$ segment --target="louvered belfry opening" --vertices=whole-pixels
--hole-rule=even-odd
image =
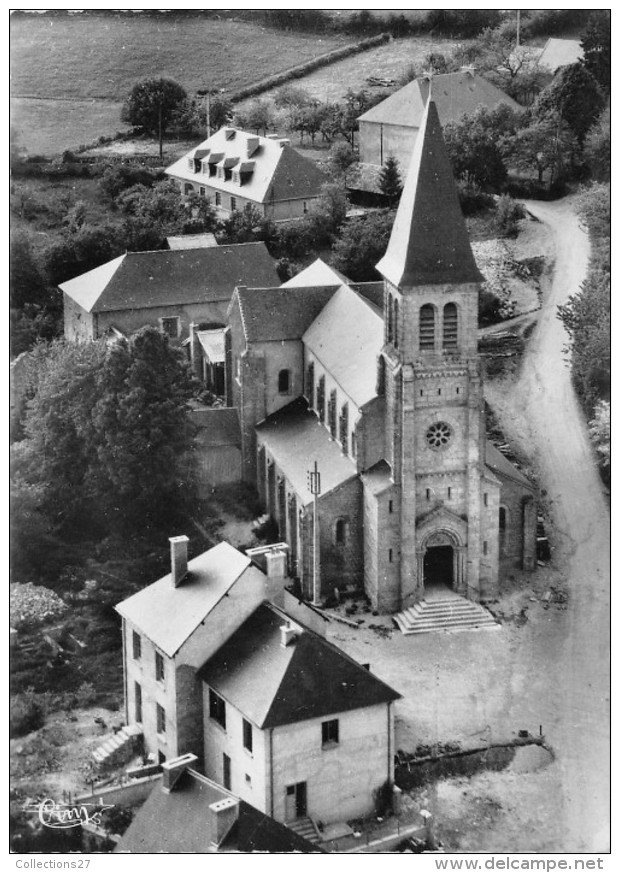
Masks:
[[[455,349],[458,345],[458,314],[456,304],[452,303],[445,304],[443,315],[443,345],[444,349]]]
[[[433,305],[426,304],[420,308],[419,327],[419,342],[420,350],[433,350],[435,342],[435,311]]]

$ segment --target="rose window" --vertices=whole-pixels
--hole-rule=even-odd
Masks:
[[[433,449],[440,449],[448,445],[451,438],[452,432],[450,426],[444,422],[438,422],[430,426],[426,434],[426,439],[429,446]]]

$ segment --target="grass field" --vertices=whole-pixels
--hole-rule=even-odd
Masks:
[[[209,86],[233,90],[308,60],[354,40],[346,37],[291,33],[264,28],[250,23],[232,20],[114,15],[98,15],[61,17],[41,15],[13,18],[11,22],[11,94],[16,97],[93,98],[122,101],[136,80],[153,75],[173,77],[190,92]]]

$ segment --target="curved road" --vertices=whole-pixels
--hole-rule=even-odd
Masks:
[[[548,628],[549,638],[539,634],[533,648],[539,649],[541,682],[549,685],[549,715],[547,735],[555,750],[562,773],[563,850],[603,852],[609,850],[610,750],[609,705],[610,625],[610,518],[584,419],[573,389],[563,350],[568,338],[556,314],[557,306],[578,290],[586,272],[589,254],[589,241],[569,203],[560,201],[552,203],[526,202],[529,213],[549,226],[554,238],[556,258],[552,286],[528,346],[515,398],[528,422],[540,468],[542,486],[547,492],[559,545],[559,560],[566,573],[565,586],[569,594],[569,607],[561,624]]]

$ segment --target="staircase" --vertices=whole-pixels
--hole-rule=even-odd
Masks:
[[[499,629],[500,625],[495,620],[489,611],[480,605],[464,598],[447,589],[441,593],[435,593],[430,597],[393,616],[393,621],[405,635],[439,632],[462,631],[484,629]]]
[[[109,737],[92,753],[93,759],[100,770],[121,766],[131,759],[139,750],[143,734],[142,729],[136,724],[130,724]]]
[[[286,823],[286,826],[293,831],[310,842],[315,843],[320,842],[321,837],[313,821],[310,817],[303,817]]]

